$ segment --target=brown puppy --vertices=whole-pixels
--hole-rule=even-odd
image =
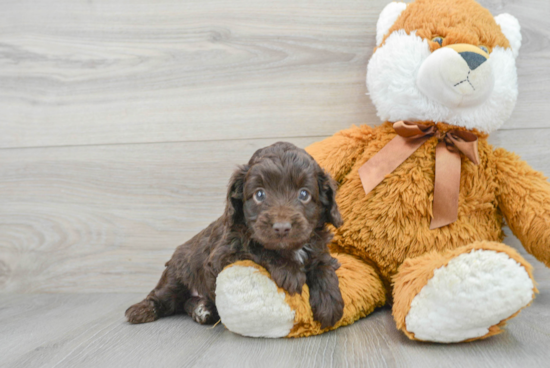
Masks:
[[[322,170],[310,155],[290,143],[279,142],[255,152],[247,165],[241,166],[233,175],[229,184],[225,213],[217,220],[190,240],[176,249],[158,284],[143,301],[132,306],[126,312],[129,323],[144,323],[177,313],[186,312],[198,323],[213,323],[219,319],[215,305],[215,284],[217,275],[228,265],[238,260],[252,260],[268,270],[276,284],[292,294],[301,293],[303,284],[307,282],[310,292],[310,303],[316,320],[320,321],[323,328],[334,325],[342,316],[344,306],[335,271],[339,266],[338,262],[329,255],[327,244],[333,236],[325,226],[328,222],[337,227],[341,225],[342,220],[335,201],[336,184],[332,178]]]

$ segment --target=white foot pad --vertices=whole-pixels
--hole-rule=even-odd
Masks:
[[[246,336],[257,337],[269,337],[274,338],[287,336],[294,324],[295,313],[285,301],[285,294],[278,292],[277,287],[271,279],[260,273],[253,267],[234,266],[224,270],[218,275],[216,283],[216,306],[222,322],[230,331]]]
[[[469,253],[465,253],[451,260],[447,265],[435,270],[433,276],[412,301],[410,310],[406,318],[406,327],[417,339],[436,342],[457,342],[485,335],[490,327],[509,317],[533,300],[533,283],[526,271],[521,265],[504,253],[485,250],[475,250]]]

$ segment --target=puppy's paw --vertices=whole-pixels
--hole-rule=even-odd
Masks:
[[[326,285],[322,288],[320,283],[315,283],[314,285],[310,285],[310,303],[313,313],[314,319],[321,323],[321,328],[323,329],[334,326],[343,316],[344,304],[338,284]]]
[[[142,302],[135,304],[126,310],[125,315],[129,322],[133,324],[137,324],[151,322],[157,320],[158,318],[155,308],[155,305],[153,301],[145,299]]]
[[[271,271],[271,276],[274,282],[281,288],[285,289],[289,294],[293,295],[297,293],[301,294],[303,286],[306,281],[306,273],[299,271],[295,271],[282,268],[276,268]]]
[[[195,307],[191,315],[194,321],[200,324],[212,324],[216,322],[219,318],[215,309],[210,306],[208,302],[202,299]]]
[[[184,307],[185,312],[196,322],[200,324],[212,324],[218,321],[219,317],[214,302],[206,298],[196,296],[192,297],[185,302]]]

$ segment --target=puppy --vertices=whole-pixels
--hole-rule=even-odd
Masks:
[[[166,267],[156,288],[141,302],[130,307],[125,314],[130,323],[143,323],[184,311],[200,324],[215,323],[219,318],[215,305],[215,284],[217,275],[228,265],[239,260],[251,260],[266,268],[277,285],[292,294],[301,293],[304,283],[308,284],[313,318],[321,323],[322,328],[332,326],[342,317],[344,305],[335,271],[339,266],[338,261],[330,256],[327,245],[333,236],[325,226],[328,222],[338,228],[343,223],[335,201],[336,183],[305,151],[289,143],[279,142],[255,152],[247,165],[239,167],[230,180],[225,213],[217,220],[187,242],[178,247]]]

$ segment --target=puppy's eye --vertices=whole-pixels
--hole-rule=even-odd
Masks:
[[[266,197],[266,194],[264,190],[262,189],[260,189],[255,192],[253,197],[256,203],[260,203],[264,201]]]
[[[309,202],[311,198],[311,196],[309,192],[307,190],[303,189],[301,190],[300,191],[298,197],[299,200],[305,203]]]
[[[442,45],[442,43],[444,39],[445,38],[438,36],[434,37],[432,40],[433,42],[437,42],[441,47]]]
[[[485,45],[481,45],[477,47],[481,48],[480,49],[487,53],[489,53],[489,51],[488,47],[484,46]]]

